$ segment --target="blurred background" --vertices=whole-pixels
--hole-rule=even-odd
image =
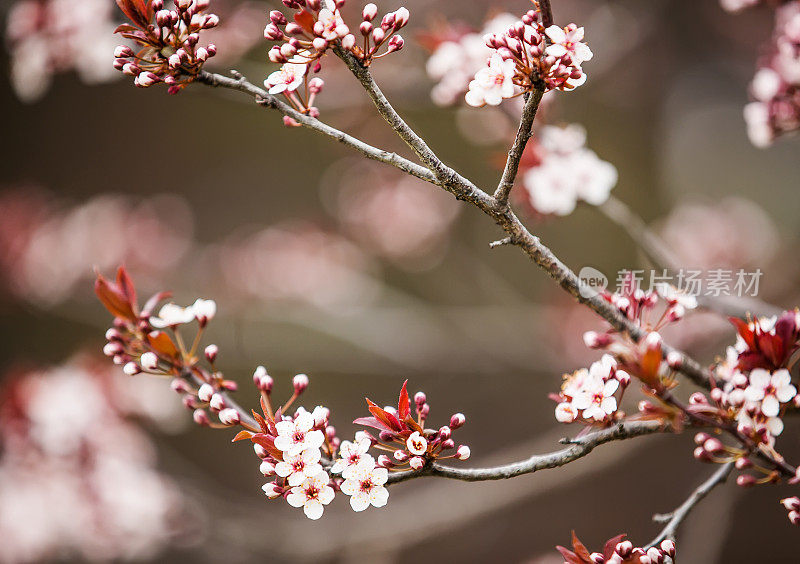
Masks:
[[[354,514],[340,499],[315,523],[284,503],[266,503],[257,461],[248,445],[230,445],[228,434],[196,428],[167,382],[125,376],[100,354],[110,317],[91,294],[92,269],[126,264],[144,295],[168,288],[181,304],[212,297],[220,309],[206,336],[221,348],[218,366],[240,383],[239,401],[256,405],[249,376],[263,363],[288,397],[295,372],[312,376],[303,405],[327,405],[341,437],[352,436],[366,396],[390,405],[403,381],[427,394],[434,426],[460,410],[468,419],[458,437],[472,448],[471,466],[509,461],[558,448],[558,439],[580,429],[556,424],[547,394],[558,390],[562,375],[598,358],[582,344],[582,333],[603,325],[568,298],[517,249],[486,247],[501,234],[486,217],[443,192],[366,161],[310,131],[283,127],[279,115],[258,109],[247,97],[194,85],[175,97],[156,87],[141,91],[112,69],[113,29],[121,19],[111,0],[80,0],[32,26],[8,0],[0,2],[6,35],[0,70],[0,97],[4,123],[0,146],[0,363],[3,402],[0,419],[0,561],[93,560],[324,562],[561,562],[552,546],[567,543],[572,528],[590,548],[623,531],[640,546],[660,530],[650,516],[674,509],[714,469],[693,459],[691,435],[672,435],[611,444],[564,468],[492,484],[423,479],[393,487],[387,508]],[[686,267],[762,269],[760,299],[785,309],[798,304],[798,140],[786,139],[763,151],[750,145],[742,113],[757,59],[772,34],[774,15],[767,7],[731,15],[716,2],[553,0],[556,22],[584,24],[595,58],[586,64],[588,84],[548,101],[542,118],[551,123],[582,123],[589,146],[620,173],[612,195],[648,223]],[[496,184],[503,152],[513,135],[513,103],[501,110],[441,107],[430,96],[437,80],[426,73],[431,33],[447,22],[477,31],[500,9],[520,15],[530,2],[406,0],[412,15],[404,50],[375,64],[374,74],[397,108],[442,157],[482,187]],[[778,504],[783,488],[741,489],[730,483],[714,492],[688,519],[677,541],[681,562],[793,562],[797,533]],[[565,218],[529,213],[530,228],[572,268],[591,265],[606,273],[651,265],[607,209],[581,204]],[[217,69],[237,68],[257,84],[273,70],[261,32],[274,2],[212,1],[219,16]],[[350,75],[334,61],[325,61],[326,87],[318,102],[324,120],[377,146],[407,154]],[[666,339],[710,364],[734,338],[725,318],[700,311],[678,326]],[[778,445],[786,456],[799,456],[797,421],[790,421]],[[381,13],[399,6],[379,1]]]

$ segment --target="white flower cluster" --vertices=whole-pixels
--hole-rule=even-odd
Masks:
[[[365,510],[371,505],[375,507],[382,507],[386,505],[389,495],[388,490],[384,487],[388,479],[388,469],[377,466],[375,459],[367,452],[371,445],[371,440],[365,432],[357,432],[355,442],[343,441],[340,448],[339,457],[331,469],[331,473],[340,473],[344,481],[340,487],[341,491],[350,497],[350,504],[353,510],[359,512]]]
[[[270,461],[263,462],[261,466],[262,473],[267,476],[276,475],[286,480],[289,490],[286,501],[294,507],[302,507],[306,516],[311,519],[316,520],[322,516],[324,509],[334,498],[334,490],[330,484],[330,477],[320,464],[321,456],[320,449],[325,441],[325,433],[315,427],[324,426],[328,416],[328,409],[318,406],[312,414],[301,407],[296,412],[294,418],[276,422],[275,427],[278,434],[274,440],[274,447],[282,453],[282,459],[273,465]],[[262,487],[267,496],[271,498],[278,497],[284,490],[271,481]]]
[[[610,192],[617,182],[618,176],[616,168],[610,163],[599,158],[596,153],[586,147],[586,131],[581,125],[571,124],[565,127],[549,126],[542,127],[538,137],[543,153],[540,164],[528,170],[523,176],[522,185],[532,207],[539,213],[563,216],[570,214],[575,208],[580,199],[592,205],[600,205],[608,199]]]
[[[269,498],[275,498],[285,494],[286,501],[294,507],[302,507],[306,516],[314,521],[323,515],[324,509],[335,497],[334,484],[322,465],[322,447],[325,440],[325,433],[317,427],[325,427],[329,411],[319,405],[312,414],[300,407],[293,418],[277,422],[275,426],[278,434],[274,439],[274,447],[282,453],[282,459],[275,462],[267,456],[260,466],[264,476],[277,476],[285,480],[286,487],[272,481],[261,487]],[[343,441],[339,449],[339,457],[331,468],[331,473],[338,474],[344,479],[339,486],[340,491],[350,496],[350,504],[354,511],[362,511],[371,505],[377,507],[387,505],[388,491],[384,486],[388,479],[388,469],[377,467],[375,459],[368,453],[372,441],[366,433],[358,432],[354,442]]]
[[[191,305],[184,308],[173,303],[166,303],[160,310],[158,316],[151,316],[148,321],[152,327],[159,328],[175,327],[179,325],[190,323],[196,319],[204,324],[211,320],[215,316],[217,307],[215,301],[202,299],[198,299]]]
[[[588,370],[583,368],[565,377],[559,397],[560,402],[555,409],[555,416],[558,421],[564,423],[571,423],[580,418],[592,422],[598,422],[610,420],[618,410],[617,400],[615,394],[620,388],[624,389],[630,383],[630,376],[624,371],[617,368],[617,363],[611,355],[606,354],[598,361],[593,363]]]

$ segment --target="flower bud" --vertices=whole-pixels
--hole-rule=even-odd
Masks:
[[[372,35],[373,40],[376,45],[378,45],[382,43],[385,37],[385,33],[382,28],[377,28],[373,30]]]
[[[394,464],[390,458],[386,454],[382,454],[378,456],[377,462],[377,466],[383,468],[390,468],[394,466]]]
[[[411,468],[415,470],[420,470],[424,467],[425,463],[425,459],[418,456],[413,456],[409,461]]]
[[[259,457],[259,458],[264,459],[270,456],[268,452],[263,446],[258,444],[254,444],[253,446],[255,454]]]
[[[123,367],[123,372],[129,376],[133,376],[140,373],[141,369],[137,363],[131,361],[126,363]]]
[[[394,12],[395,19],[394,24],[394,29],[398,30],[403,27],[408,23],[410,16],[409,10],[404,7],[401,7]]]
[[[356,39],[353,34],[348,33],[342,38],[341,43],[343,48],[348,50],[352,49],[355,45]]]
[[[689,399],[689,403],[695,405],[708,405],[708,400],[702,392],[696,392],[691,395]]]
[[[330,410],[323,406],[316,406],[312,413],[313,418],[315,427],[322,427],[326,425],[328,421],[330,414]]]
[[[262,490],[264,491],[266,496],[270,499],[274,499],[283,495],[283,488],[277,485],[273,481],[262,486]]]
[[[676,553],[676,549],[674,541],[670,539],[666,539],[660,543],[660,547],[663,552],[673,559]]]
[[[268,375],[265,366],[258,366],[254,372],[253,376],[253,380],[255,385],[259,390],[268,394],[271,393],[273,386],[273,379]]]
[[[377,5],[373,3],[369,3],[364,6],[362,13],[363,20],[369,22],[373,20],[376,16],[378,11]]]
[[[322,90],[324,86],[324,79],[317,77],[315,77],[310,80],[308,84],[309,92],[312,94],[319,94]]]
[[[105,356],[112,357],[121,354],[124,350],[121,344],[117,342],[111,342],[106,344],[103,348],[103,352]]]
[[[403,450],[396,450],[393,454],[394,459],[398,461],[399,462],[404,462],[409,459],[409,456],[407,452]]]
[[[391,37],[388,43],[388,52],[393,52],[398,51],[402,49],[404,45],[404,39],[400,35],[396,35]]]
[[[455,448],[455,442],[451,439],[445,439],[441,444],[442,450],[449,450]]]
[[[700,445],[701,445],[711,438],[712,437],[708,434],[704,432],[699,432],[694,436],[694,440],[695,444]]]
[[[203,426],[209,425],[210,421],[207,412],[203,409],[195,409],[193,413],[193,419],[196,424]]]
[[[456,453],[456,457],[460,460],[466,460],[470,457],[471,453],[470,448],[466,445],[460,445],[457,449]]]
[[[747,474],[742,474],[737,477],[736,482],[740,487],[750,487],[756,485],[757,479],[751,475]]]
[[[210,344],[205,348],[204,353],[205,357],[208,362],[212,364],[215,362],[219,352],[218,346],[214,344]]]
[[[200,400],[204,402],[210,402],[215,392],[214,388],[210,383],[205,383],[200,386],[197,395]]]
[[[617,544],[615,548],[615,552],[625,559],[629,558],[631,556],[633,549],[633,545],[631,541],[626,540]]]
[[[265,476],[270,476],[275,475],[275,466],[271,461],[263,460],[259,467],[260,472]]]
[[[595,349],[605,348],[610,344],[612,340],[611,336],[605,333],[600,333],[593,331],[588,331],[584,333],[583,338],[585,344],[588,348]]]
[[[450,427],[446,426],[444,426],[439,429],[438,433],[438,437],[443,441],[449,439],[451,436],[451,431]]]
[[[234,409],[230,408],[225,408],[220,411],[218,415],[220,422],[224,424],[229,426],[236,425],[240,422],[240,415],[238,411]]]
[[[170,386],[173,391],[180,394],[189,393],[191,389],[188,383],[184,380],[180,378],[174,378],[171,382]]]
[[[154,353],[150,351],[146,351],[140,358],[140,363],[143,369],[150,371],[155,371],[158,367],[158,356]]]
[[[382,442],[389,442],[393,440],[395,435],[392,432],[388,431],[380,431],[379,436],[379,440]]]
[[[297,375],[293,379],[293,385],[295,394],[299,395],[305,391],[309,384],[309,379],[307,375],[302,373]]]
[[[659,549],[655,547],[651,547],[646,553],[650,560],[654,564],[662,564],[663,560],[664,560],[663,555]]]
[[[373,25],[368,21],[364,21],[359,25],[359,30],[362,35],[366,37],[367,36],[371,33],[373,29]]]
[[[749,468],[753,465],[749,458],[745,457],[742,457],[737,459],[735,463],[735,467],[739,470],[744,470]]]
[[[451,418],[449,426],[454,430],[459,428],[465,424],[466,419],[464,414],[460,413],[455,413]]]
[[[215,392],[211,397],[209,402],[211,410],[215,412],[218,412],[222,410],[227,406],[223,397],[223,396]]]

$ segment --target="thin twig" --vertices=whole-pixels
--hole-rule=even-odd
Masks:
[[[501,205],[507,202],[518,172],[519,164],[532,131],[533,123],[544,92],[544,85],[539,85],[527,96],[520,121],[519,127],[512,148],[508,151],[508,156],[502,177],[498,186],[494,193],[494,197]]]
[[[390,474],[388,483],[395,483],[426,476],[433,476],[465,481],[482,481],[507,479],[541,470],[560,467],[583,457],[590,453],[595,447],[609,442],[647,435],[668,430],[669,426],[659,421],[631,421],[620,423],[612,427],[588,434],[573,440],[568,447],[550,453],[535,455],[521,461],[494,467],[465,469],[445,466],[435,462],[419,471],[410,470]]]
[[[654,515],[653,520],[659,522],[666,522],[667,524],[655,538],[647,545],[646,549],[656,546],[666,539],[670,539],[674,540],[677,530],[685,519],[695,506],[711,492],[715,487],[725,482],[735,466],[733,462],[729,462],[724,464],[708,479],[695,489],[687,499],[679,507],[669,514],[659,515]]]

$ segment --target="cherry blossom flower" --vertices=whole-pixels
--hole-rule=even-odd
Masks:
[[[335,494],[333,489],[329,484],[329,476],[324,470],[311,477],[306,477],[300,485],[291,488],[290,492],[286,497],[287,502],[294,507],[303,507],[304,513],[309,519],[316,520],[322,516],[324,510],[324,506],[329,504],[334,498]]]
[[[617,402],[614,396],[619,387],[619,381],[612,379],[605,382],[596,374],[590,374],[582,389],[575,397],[572,403],[575,409],[582,410],[582,416],[586,419],[594,419],[597,421],[601,421],[613,413],[617,410]]]
[[[352,468],[350,475],[341,485],[341,491],[350,497],[350,504],[353,510],[359,512],[365,510],[371,505],[375,507],[382,507],[386,505],[389,495],[388,491],[384,486],[388,478],[388,471],[384,468],[375,467],[374,460],[365,460]]]
[[[348,441],[343,441],[339,448],[339,457],[331,468],[331,473],[340,474],[346,479],[352,469],[363,461],[372,458],[368,453],[371,443],[369,438],[364,437],[354,442]]]
[[[348,34],[349,30],[342,18],[338,10],[332,11],[326,8],[319,11],[317,23],[320,29],[315,28],[315,32],[326,40],[331,41],[342,38]]]
[[[283,461],[279,461],[275,466],[274,470],[277,475],[287,479],[289,486],[299,486],[305,479],[313,477],[323,471],[323,466],[319,463],[321,456],[319,448],[307,448],[300,453],[295,455],[291,455],[285,454]]]
[[[416,431],[410,435],[406,441],[407,448],[410,453],[416,455],[422,455],[426,453],[428,445],[427,440],[417,431]]]
[[[304,450],[318,448],[323,444],[325,437],[322,431],[313,429],[314,425],[314,419],[312,415],[306,411],[296,416],[294,420],[286,420],[275,423],[278,434],[274,441],[275,447],[290,456],[299,454]]]
[[[284,64],[278,71],[272,72],[264,82],[270,94],[276,94],[295,91],[303,82],[307,71],[308,65],[288,62]]]
[[[591,60],[593,54],[588,45],[582,42],[584,35],[584,27],[578,27],[573,23],[562,29],[556,25],[549,26],[545,31],[552,42],[545,50],[547,54],[559,58],[565,55],[569,55],[572,60],[579,65],[586,61]]]
[[[151,316],[149,320],[151,326],[158,328],[174,327],[180,325],[192,322],[195,318],[195,314],[192,307],[182,307],[172,303],[168,303],[161,307],[158,316]]]
[[[771,374],[766,370],[758,368],[752,370],[749,376],[750,385],[745,390],[745,396],[748,401],[761,402],[761,411],[768,417],[776,417],[780,411],[780,404],[785,403],[793,399],[797,392],[796,388],[791,383],[791,377],[788,370],[782,369]]]
[[[469,85],[469,91],[466,95],[466,103],[477,108],[486,104],[495,106],[500,104],[502,99],[514,96],[515,90],[513,79],[515,72],[515,63],[511,60],[504,60],[499,54],[495,53],[491,56],[488,66],[479,70]]]

